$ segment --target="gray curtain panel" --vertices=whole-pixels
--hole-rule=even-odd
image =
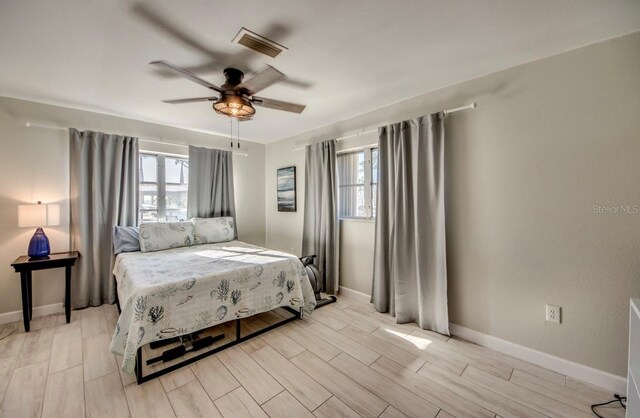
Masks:
[[[339,286],[339,237],[337,203],[337,189],[336,140],[329,140],[306,146],[305,197],[303,232],[302,256],[317,254],[315,264],[326,279],[325,293],[337,293]]]
[[[70,140],[70,249],[79,251],[81,256],[75,266],[71,295],[73,308],[81,308],[115,302],[115,281],[112,272],[114,257],[113,253],[112,234],[113,226],[133,226],[137,225],[138,199],[138,139],[134,138],[89,131],[80,132],[73,128],[69,130]]]
[[[215,149],[189,146],[189,187],[187,213],[188,217],[200,217],[207,218],[211,217],[230,216],[235,219],[235,207],[233,173],[233,157],[232,152]],[[237,238],[237,222],[234,222],[234,237]]]
[[[448,316],[444,197],[444,114],[438,113],[379,128],[379,170],[372,298],[372,303],[379,312],[387,312],[395,316],[398,323],[416,322],[422,329],[429,329],[449,336]]]

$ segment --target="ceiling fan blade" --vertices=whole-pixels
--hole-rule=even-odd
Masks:
[[[169,14],[161,11],[157,5],[152,8],[146,4],[139,2],[132,7],[133,13],[148,24],[180,41],[186,45],[205,54],[215,61],[222,63],[226,63],[229,58],[228,54],[213,50],[205,44],[200,41],[196,37],[172,22]]]
[[[286,77],[285,75],[276,69],[270,66],[266,66],[268,67],[262,71],[243,83],[238,86],[248,90],[250,95],[252,95],[279,81],[283,81]]]
[[[182,76],[182,77],[186,78],[203,86],[221,93],[223,92],[221,88],[212,84],[190,72],[171,63],[167,61],[163,60],[159,60],[150,62],[150,64],[158,66]]]
[[[302,113],[306,107],[306,105],[292,103],[271,99],[261,97],[253,96],[251,102],[256,105],[267,108],[278,110],[291,112],[296,113]]]
[[[213,101],[219,99],[216,97],[200,97],[198,98],[174,99],[172,100],[163,100],[164,103],[173,104],[191,103],[194,102]]]

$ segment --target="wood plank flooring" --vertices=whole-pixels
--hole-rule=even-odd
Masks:
[[[311,315],[150,382],[140,385],[119,370],[121,357],[109,353],[108,348],[117,317],[116,307],[107,305],[73,312],[71,324],[65,323],[63,314],[33,319],[31,333],[23,333],[22,322],[0,325],[0,417],[225,417],[326,417],[330,418],[455,417],[590,417],[590,404],[612,399],[612,393],[577,380],[454,337],[450,338],[420,329],[410,324],[399,325],[388,315],[375,312],[371,306],[341,296],[339,302],[325,307]],[[267,313],[243,323],[243,333],[268,326],[279,318],[275,313]],[[610,407],[599,410],[605,417],[624,417],[624,409]],[[146,350],[145,355],[158,355]]]

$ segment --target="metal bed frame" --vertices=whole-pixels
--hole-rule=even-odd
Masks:
[[[146,375],[143,374],[143,368],[142,347],[137,348],[135,372],[137,384],[141,384],[176,370],[241,343],[249,340],[298,319],[303,318],[303,309],[297,310],[287,306],[282,306],[276,309],[281,308],[294,315],[257,331],[252,332],[246,335],[242,336],[241,331],[241,319],[235,319],[235,325],[236,335],[234,340],[222,345],[162,369]],[[116,294],[116,302],[119,313],[121,312],[119,301]]]
[[[140,384],[156,378],[171,372],[202,359],[236,345],[251,339],[302,317],[302,308],[299,312],[290,307],[280,307],[295,315],[291,317],[270,325],[262,329],[255,331],[244,336],[241,335],[241,319],[235,319],[236,327],[236,338],[232,341],[220,346],[182,361],[178,363],[147,375],[143,375],[143,370],[142,347],[138,347],[136,358],[136,382]]]

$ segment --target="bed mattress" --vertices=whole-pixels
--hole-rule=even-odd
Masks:
[[[137,252],[118,254],[114,268],[121,311],[110,347],[111,352],[123,355],[122,371],[131,374],[134,370],[137,349],[147,343],[190,333],[232,320],[249,316],[284,306],[310,313],[316,305],[314,294],[302,264],[296,256],[263,248],[238,241],[200,245],[147,253]]]

